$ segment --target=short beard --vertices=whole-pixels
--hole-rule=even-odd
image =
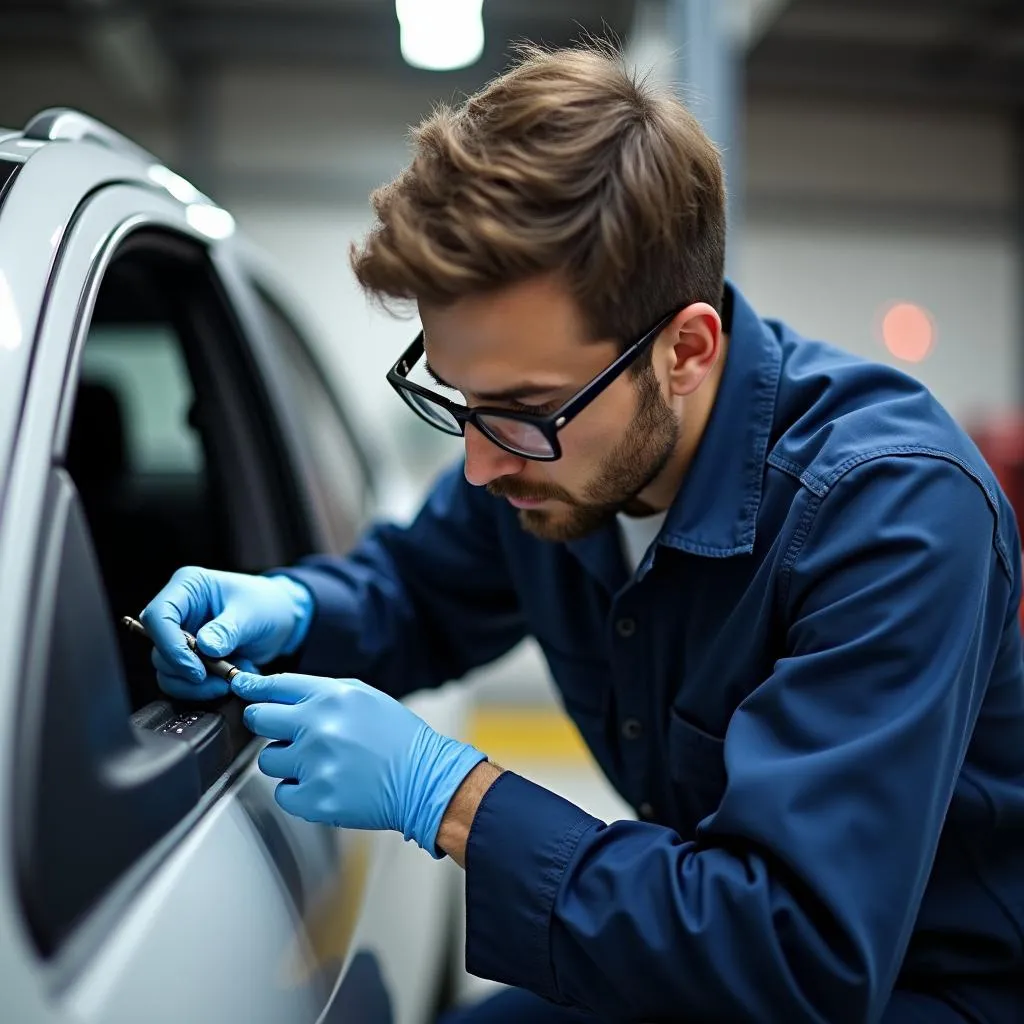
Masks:
[[[665,468],[679,440],[679,424],[672,410],[663,400],[656,375],[649,363],[637,374],[638,406],[634,417],[620,441],[604,460],[595,478],[586,488],[581,501],[561,490],[539,493],[534,488],[530,496],[558,499],[568,507],[566,513],[527,509],[519,510],[519,522],[524,529],[540,539],[562,543],[577,540],[602,528],[635,499]],[[497,480],[487,487],[492,494],[509,497],[520,496]]]

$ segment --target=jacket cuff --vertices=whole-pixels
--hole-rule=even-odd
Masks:
[[[550,933],[552,910],[566,867],[583,835],[602,826],[601,822],[575,805],[507,770],[494,781],[477,810],[468,840],[466,856],[466,896],[467,908],[466,969],[477,976],[528,989],[550,1000],[561,1002],[552,965]]]

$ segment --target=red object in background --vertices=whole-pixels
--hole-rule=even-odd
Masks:
[[[1019,530],[1024,533],[1024,415],[1014,414],[987,421],[969,432],[984,457],[995,473],[1015,512]],[[1024,599],[1021,608],[1021,623],[1024,628]]]

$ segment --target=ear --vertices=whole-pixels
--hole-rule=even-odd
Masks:
[[[722,351],[723,337],[721,318],[711,305],[701,302],[692,304],[679,312],[663,333],[657,344],[655,359],[661,359],[667,371],[670,394],[684,396],[693,393],[707,376],[717,361]]]

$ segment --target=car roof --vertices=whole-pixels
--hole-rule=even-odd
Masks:
[[[21,131],[0,129],[0,162],[17,166],[16,172],[0,193],[0,505],[1,509],[31,365],[40,312],[66,229],[85,197],[107,184],[127,182],[169,193],[184,203],[211,201],[143,148],[101,122],[70,108],[52,108],[35,115]]]

